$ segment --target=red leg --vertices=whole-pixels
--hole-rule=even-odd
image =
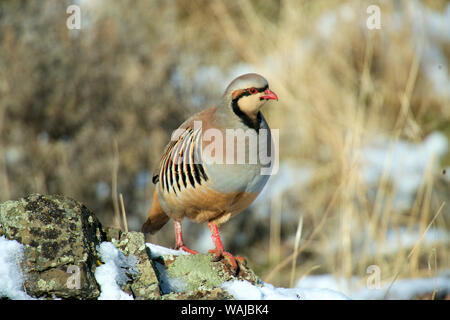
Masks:
[[[231,253],[224,251],[224,249],[220,236],[217,225],[209,221],[208,225],[211,231],[211,236],[214,243],[216,247],[215,249],[209,250],[209,253],[215,254],[216,259],[219,260],[224,257],[227,260],[234,270],[237,270],[237,264],[236,260],[238,260],[242,263],[245,264],[245,259],[241,257],[234,257]]]
[[[180,249],[191,254],[197,254],[198,252],[194,250],[187,248],[184,244],[182,236],[182,230],[181,223],[180,221],[176,221],[174,220],[175,233],[176,239],[175,249]]]

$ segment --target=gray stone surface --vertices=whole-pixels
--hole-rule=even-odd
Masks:
[[[56,298],[89,299],[97,299],[100,294],[100,288],[94,276],[96,267],[102,263],[96,248],[104,241],[112,242],[124,255],[135,260],[138,272],[129,276],[129,281],[121,289],[130,294],[136,299],[233,299],[230,295],[220,287],[223,282],[236,279],[245,280],[258,285],[260,279],[245,265],[239,264],[239,272],[230,269],[229,265],[221,261],[213,261],[212,256],[207,254],[189,255],[168,255],[151,259],[150,250],[145,243],[144,233],[138,232],[122,232],[118,229],[109,227],[104,228],[92,212],[85,205],[66,197],[34,194],[16,201],[7,201],[0,204],[0,235],[10,240],[16,240],[24,246],[24,258],[22,262],[22,270],[25,276],[24,289],[29,296],[37,298],[52,299]],[[73,270],[79,271],[79,285],[74,281]]]

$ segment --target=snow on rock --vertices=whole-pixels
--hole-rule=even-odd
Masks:
[[[133,300],[132,296],[122,291],[121,288],[129,279],[127,273],[132,275],[138,273],[135,267],[136,262],[131,254],[128,258],[124,255],[110,242],[103,242],[98,248],[101,258],[104,263],[95,269],[95,277],[97,282],[101,288],[101,293],[98,299],[101,300]]]
[[[20,262],[23,258],[23,246],[15,240],[9,240],[2,236],[0,238],[0,298],[6,298],[16,300],[27,300],[32,298],[23,291],[23,277],[20,266]]]
[[[171,249],[161,246],[150,243],[146,243],[146,245],[150,250],[150,256],[152,259],[155,258],[160,257],[164,255],[177,255],[188,254],[188,253],[182,250],[177,250]]]
[[[236,280],[234,281],[229,281],[222,284],[222,288],[232,295],[235,299],[240,300],[262,300],[263,296],[260,288],[253,285],[247,281],[242,281]]]
[[[262,282],[263,286],[256,286],[247,281],[236,280],[223,283],[222,288],[238,300],[345,300],[349,298],[343,294],[336,291],[324,288],[301,289],[299,288],[277,288],[270,284]]]
[[[188,287],[187,283],[180,278],[176,278],[172,277],[169,276],[165,267],[165,266],[160,263],[156,261],[155,265],[159,273],[159,282],[161,290],[163,294],[167,294],[173,292],[181,292],[185,291],[189,288]]]

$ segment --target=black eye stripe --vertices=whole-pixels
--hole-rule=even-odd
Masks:
[[[259,92],[263,92],[268,89],[268,85],[264,86],[266,87],[260,88],[253,88],[255,87],[251,88],[245,90],[248,92],[248,90],[252,89],[256,89],[258,93]]]
[[[248,91],[252,88],[247,88],[238,96],[231,101],[236,101],[240,99],[240,98],[244,96],[248,96],[253,95]],[[268,89],[268,85],[264,86],[266,87],[260,88],[254,88],[259,92],[263,92]]]

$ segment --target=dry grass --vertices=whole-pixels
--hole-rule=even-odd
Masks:
[[[374,264],[382,269],[382,281],[404,277],[431,276],[449,266],[449,252],[446,243],[426,248],[419,238],[413,251],[409,247],[389,255],[384,252],[388,230],[418,230],[421,235],[431,228],[449,230],[449,183],[436,174],[436,168],[450,164],[448,155],[442,163],[429,164],[414,202],[408,210],[397,212],[392,205],[397,192],[390,182],[388,165],[373,194],[361,175],[361,148],[382,133],[393,143],[401,139],[419,143],[431,132],[439,130],[450,138],[450,100],[436,93],[421,63],[429,38],[428,34],[413,34],[414,26],[409,1],[398,1],[398,9],[388,1],[380,1],[383,29],[370,31],[365,27],[366,7],[374,1],[247,1],[125,1],[81,7],[90,24],[77,31],[68,31],[65,26],[67,1],[7,1],[0,4],[0,156],[0,200],[15,198],[34,192],[66,194],[84,202],[94,210],[104,223],[120,225],[119,192],[124,196],[130,229],[137,229],[150,205],[152,186],[144,172],[151,173],[170,134],[198,106],[191,97],[196,96],[204,107],[213,105],[226,83],[199,84],[195,81],[173,82],[182,73],[188,80],[195,79],[198,68],[213,65],[226,73],[232,65],[245,64],[267,77],[280,98],[278,105],[264,109],[272,128],[280,128],[281,161],[316,168],[308,185],[292,189],[273,201],[271,219],[260,222],[252,211],[237,217],[223,229],[230,249],[244,253],[264,279],[285,286],[309,273],[330,273],[346,277],[353,275],[364,277],[368,266]],[[316,27],[326,13],[340,12],[344,6],[347,10],[327,38]],[[167,245],[172,245],[172,226],[168,226],[158,235],[149,239]],[[249,236],[244,248],[232,239],[242,229]],[[443,42],[438,44],[449,64],[450,44]],[[443,10],[446,1],[429,1],[432,10]],[[185,238],[192,243],[200,229],[188,224],[187,230],[196,230]],[[294,240],[300,214],[303,218],[300,241]],[[282,222],[288,211],[297,214],[292,224]],[[394,28],[396,10],[403,12],[402,24]]]

